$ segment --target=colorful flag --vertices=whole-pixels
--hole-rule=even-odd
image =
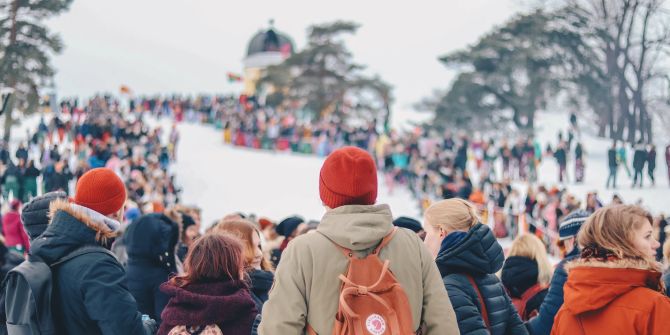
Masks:
[[[243,80],[241,76],[231,72],[229,72],[227,73],[228,81],[231,82],[240,82]]]

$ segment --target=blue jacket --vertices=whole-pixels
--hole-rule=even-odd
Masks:
[[[502,268],[504,257],[502,248],[498,243],[488,226],[477,223],[459,243],[438,253],[436,261],[457,317],[459,329],[462,335],[515,335],[529,334],[526,329],[503,286],[495,273]],[[487,309],[491,328],[489,333],[482,318],[480,304],[478,296],[468,279],[467,275],[472,276],[480,291]]]
[[[168,303],[170,297],[159,289],[161,284],[169,279],[170,274],[177,272],[175,254],[180,232],[180,225],[164,214],[153,213],[144,215],[135,220],[127,228],[123,240],[125,244],[128,256],[127,269],[127,282],[129,290],[137,302],[140,312],[148,315],[160,324],[161,320],[161,313]]]
[[[528,322],[528,327],[532,335],[549,335],[553,326],[554,318],[564,301],[563,290],[564,285],[567,280],[567,273],[564,267],[569,262],[575,259],[579,258],[580,251],[576,248],[564,258],[557,266],[552,277],[548,292],[539,310],[539,315]]]

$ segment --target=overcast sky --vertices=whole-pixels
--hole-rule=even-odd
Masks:
[[[61,34],[66,46],[64,52],[55,58],[57,91],[60,96],[89,96],[97,92],[118,92],[119,85],[126,84],[136,93],[145,94],[178,92],[183,93],[214,93],[239,91],[241,87],[227,83],[226,72],[242,73],[242,63],[249,39],[262,28],[267,28],[269,19],[275,19],[275,27],[293,38],[298,49],[306,44],[306,30],[309,25],[342,19],[355,21],[362,25],[357,35],[346,38],[357,62],[367,65],[370,73],[376,73],[393,85],[396,102],[394,108],[395,124],[413,116],[412,104],[439,88],[446,88],[451,80],[450,72],[438,62],[437,57],[475,42],[479,36],[507,20],[520,9],[519,0],[422,0],[400,1],[346,0],[331,1],[305,0],[263,1],[259,0],[231,1],[201,0],[75,0],[70,11],[50,22],[53,29]]]

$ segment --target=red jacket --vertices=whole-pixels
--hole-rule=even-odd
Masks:
[[[30,245],[29,239],[25,231],[21,221],[19,213],[15,211],[11,211],[2,217],[2,228],[5,239],[5,245],[8,247],[22,246],[24,251],[27,252],[29,251]]]
[[[621,260],[602,262],[577,260],[565,267],[569,272],[564,293],[565,301],[555,318],[551,335],[612,334],[659,334],[670,334],[670,299],[661,292],[660,280],[661,272],[647,269],[639,262],[631,260]]]

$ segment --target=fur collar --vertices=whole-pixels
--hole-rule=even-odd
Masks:
[[[661,272],[661,264],[657,262],[650,263],[647,261],[639,259],[634,259],[627,258],[623,259],[620,259],[605,261],[577,259],[565,265],[565,270],[569,272],[572,269],[583,267],[603,268],[624,269],[626,268],[633,269],[645,270]]]
[[[50,224],[58,211],[62,211],[70,215],[92,230],[96,232],[96,240],[100,242],[105,242],[109,239],[116,238],[119,234],[120,223],[93,210],[71,203],[64,199],[57,199],[50,203],[49,214]]]

